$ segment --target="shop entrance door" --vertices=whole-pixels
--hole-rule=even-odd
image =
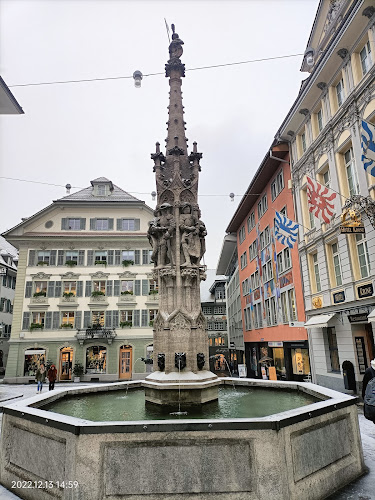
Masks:
[[[121,346],[120,351],[120,358],[119,375],[120,379],[131,379],[132,373],[132,348],[129,346]]]
[[[59,376],[60,381],[62,381],[71,380],[72,372],[72,370],[73,348],[65,348],[61,349],[60,354],[60,378]]]

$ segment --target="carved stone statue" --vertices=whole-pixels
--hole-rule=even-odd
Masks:
[[[162,267],[168,264],[173,265],[174,263],[174,257],[171,245],[171,239],[175,231],[176,226],[172,212],[173,208],[170,204],[164,202],[156,213],[160,216],[154,219],[150,224],[148,232],[150,242],[153,248],[151,259],[158,267]]]
[[[201,253],[201,245],[199,235],[199,231],[198,222],[192,213],[191,206],[189,203],[185,203],[182,207],[182,213],[180,217],[181,244],[181,248],[185,262],[181,264],[181,267],[190,266],[199,264]]]

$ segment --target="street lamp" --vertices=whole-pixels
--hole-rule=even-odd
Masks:
[[[143,77],[142,73],[138,70],[137,70],[133,73],[134,83],[136,88],[140,88],[141,86],[141,82]]]

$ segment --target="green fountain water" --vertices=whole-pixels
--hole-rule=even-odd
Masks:
[[[320,400],[310,395],[297,391],[292,391],[254,388],[230,387],[220,387],[218,401],[195,407],[186,408],[187,414],[177,416],[169,413],[177,412],[178,407],[161,407],[157,405],[145,404],[144,391],[139,389],[112,391],[69,397],[52,403],[42,409],[66,415],[93,421],[128,421],[147,420],[196,419],[253,418],[258,418],[293,409],[313,403]],[[185,409],[181,405],[181,410]]]

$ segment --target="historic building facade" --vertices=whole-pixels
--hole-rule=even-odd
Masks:
[[[245,353],[244,336],[242,318],[241,293],[239,274],[237,243],[236,235],[228,234],[224,238],[216,272],[227,277],[226,288],[227,324],[229,346],[230,350],[230,361],[236,371],[238,364],[245,364]]]
[[[0,235],[0,375],[4,375],[8,355],[9,347],[8,341],[10,337],[13,318],[13,310],[17,272],[18,258],[17,250],[2,237]]]
[[[293,192],[297,209],[297,220],[300,224],[299,247],[303,278],[313,382],[339,390],[357,390],[364,371],[375,354],[372,326],[374,301],[375,253],[375,233],[367,217],[363,218],[366,234],[340,234],[342,205],[357,194],[374,199],[375,179],[364,170],[361,158],[361,119],[375,124],[375,85],[374,81],[375,33],[375,8],[370,1],[326,1],[320,2],[301,70],[310,72],[310,76],[303,82],[298,96],[278,132],[276,140],[290,142]],[[339,194],[335,201],[335,217],[326,225],[308,211],[306,174]]]
[[[274,144],[265,157],[258,169],[227,228],[227,232],[236,236],[238,267],[238,276],[241,293],[242,320],[247,372],[250,377],[269,377],[268,365],[273,365],[278,379],[301,380],[307,377],[310,371],[307,336],[304,326],[305,315],[298,252],[296,245],[291,249],[275,238],[275,212],[277,211],[291,219],[295,217],[292,193],[290,187],[290,173],[288,143]],[[229,241],[227,241],[228,251],[225,251],[225,241],[219,264],[220,271],[230,260]],[[232,265],[234,281],[236,276],[236,270]],[[227,285],[236,288],[235,281]]]
[[[158,287],[151,275],[151,252],[147,231],[154,212],[144,203],[130,195],[102,176],[92,181],[90,187],[60,199],[5,233],[5,237],[19,249],[19,264],[15,294],[13,323],[9,347],[8,362],[4,381],[10,383],[34,380],[35,370],[41,362],[54,363],[58,371],[58,381],[73,380],[72,371],[77,362],[83,365],[83,381],[114,380],[142,378],[151,370],[151,364],[144,364],[140,358],[151,358],[153,339],[152,325],[158,310]]]
[[[209,349],[210,367],[212,371],[218,374],[222,372],[228,372],[228,367],[230,362],[227,326],[226,287],[227,277],[216,275],[216,271],[211,269],[206,270],[207,277],[205,281],[202,281],[200,286],[202,311],[206,319],[206,328],[209,345]]]

